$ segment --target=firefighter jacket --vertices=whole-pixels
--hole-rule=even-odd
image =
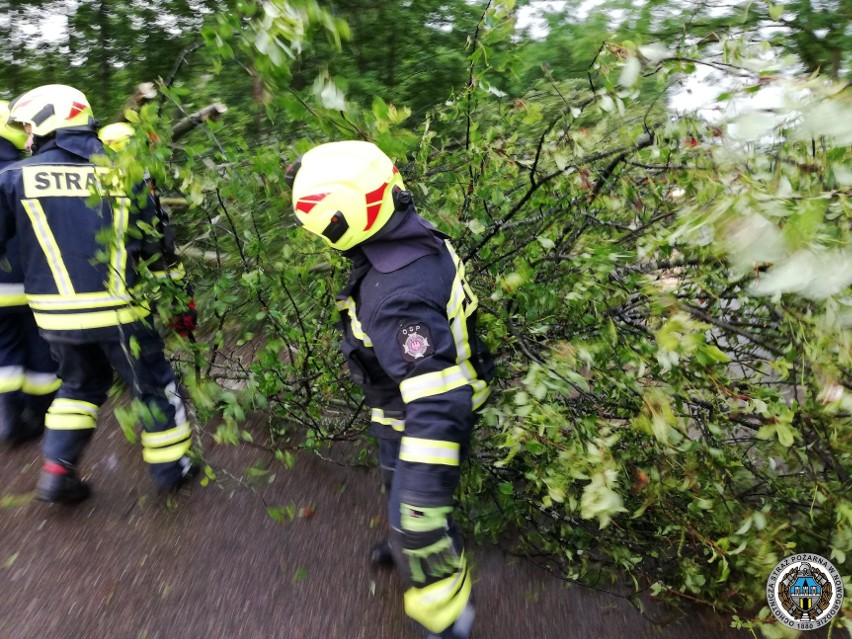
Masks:
[[[105,152],[93,129],[60,129],[54,137],[42,142],[34,155],[0,171],[0,256],[6,255],[10,238],[17,238],[23,272],[26,298],[39,327],[50,339],[70,342],[115,339],[120,327],[151,315],[150,305],[141,297],[139,266],[142,261],[155,276],[182,278],[183,272],[175,255],[170,233],[162,233],[164,221],[158,214],[156,203],[144,184],[128,193],[101,183],[111,181],[108,169],[95,166],[89,158]]]
[[[402,439],[399,460],[459,467],[462,448],[466,448],[474,413],[486,402],[493,364],[489,353],[474,331],[478,300],[466,282],[464,266],[445,237],[415,213],[413,205],[409,205],[403,222],[387,236],[347,252],[353,267],[349,281],[336,299],[344,330],[342,348],[354,380],[364,388],[366,404],[372,408],[373,433],[387,437],[394,433]]]
[[[0,265],[0,315],[19,313],[27,309],[27,303],[24,294],[23,273],[18,252],[17,241],[13,239],[8,244],[5,258]],[[4,138],[0,138],[0,171],[15,162],[20,160],[20,151],[10,142]]]

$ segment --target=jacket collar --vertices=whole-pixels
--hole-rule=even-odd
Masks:
[[[390,273],[402,268],[427,255],[436,254],[440,251],[445,236],[436,230],[432,224],[417,214],[412,203],[404,210],[395,212],[402,217],[386,234],[381,232],[360,247],[372,267],[382,273]]]
[[[94,129],[90,127],[77,127],[69,129],[59,129],[52,137],[39,139],[34,155],[38,155],[52,149],[58,148],[75,155],[87,161],[94,155],[105,153],[103,145]]]

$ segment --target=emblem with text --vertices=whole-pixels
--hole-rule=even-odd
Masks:
[[[837,615],[841,608],[844,594],[843,581],[835,566],[822,556],[809,553],[802,553],[785,558],[775,566],[768,579],[766,589],[767,602],[773,614],[781,623],[798,630],[812,630],[825,626]]]
[[[413,362],[426,356],[431,355],[434,351],[431,337],[431,333],[428,327],[421,323],[411,323],[400,327],[397,336],[397,340],[402,350],[402,354],[404,359],[409,362]]]

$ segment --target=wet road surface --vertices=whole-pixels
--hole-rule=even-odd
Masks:
[[[312,455],[299,454],[294,468],[287,470],[263,450],[250,446],[217,446],[205,440],[205,457],[220,473],[205,487],[198,483],[170,500],[155,492],[137,445],[129,443],[116,423],[104,417],[81,465],[82,475],[93,483],[94,497],[76,507],[40,504],[31,499],[41,460],[37,444],[0,452],[0,639],[172,639],[419,639],[402,611],[402,592],[393,571],[375,571],[367,562],[369,549],[381,535],[383,499],[377,490],[377,471],[342,466]],[[507,557],[497,548],[473,548],[478,616],[474,639],[725,639],[752,636],[732,629],[713,612],[664,612],[654,617],[675,620],[656,627],[623,599],[578,586],[569,586],[523,560]],[[266,509],[291,506],[293,517],[279,523],[268,516]],[[252,483],[243,479],[249,467],[272,469]]]

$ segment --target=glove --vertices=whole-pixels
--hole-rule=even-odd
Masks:
[[[420,507],[401,504],[402,569],[411,584],[404,594],[405,612],[430,632],[429,638],[450,637],[460,639],[469,637],[473,611],[471,600],[471,580],[460,540],[456,534],[450,515],[452,507]]]
[[[177,334],[186,337],[196,329],[197,323],[197,313],[195,299],[190,299],[186,311],[170,320],[169,325]]]
[[[402,553],[408,560],[408,567],[413,583],[420,587],[450,576],[464,568],[464,562],[460,541],[455,533],[454,526],[447,520],[452,508],[417,508],[402,504]]]

